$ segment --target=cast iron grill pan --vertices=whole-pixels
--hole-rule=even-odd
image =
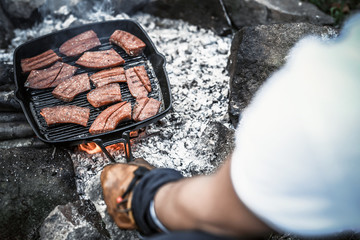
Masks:
[[[35,39],[20,46],[14,51],[14,69],[16,89],[16,96],[21,105],[26,116],[36,135],[44,142],[53,143],[78,144],[85,141],[88,142],[96,139],[97,142],[102,141],[105,146],[107,142],[111,142],[122,137],[122,133],[143,127],[162,118],[171,108],[172,103],[169,83],[165,69],[165,59],[157,50],[144,30],[135,21],[129,20],[117,20],[86,25],[60,31]],[[86,95],[88,92],[82,93],[74,98],[72,102],[67,103],[53,97],[52,92],[54,88],[44,89],[39,90],[35,89],[25,88],[24,83],[28,75],[22,73],[20,63],[21,59],[37,55],[49,49],[53,49],[62,58],[65,63],[79,67],[75,74],[88,73],[89,76],[100,70],[88,69],[74,63],[81,55],[74,57],[67,57],[61,54],[58,49],[62,43],[74,36],[88,30],[94,30],[100,39],[101,45],[88,51],[94,51],[107,50],[112,48],[120,54],[125,61],[124,69],[140,65],[144,65],[150,79],[152,90],[148,96],[156,99],[162,102],[159,112],[156,116],[137,123],[132,120],[125,122],[119,124],[116,129],[110,132],[94,135],[89,134],[89,128],[97,116],[110,105],[105,106],[98,108],[94,108],[87,100]],[[87,127],[74,124],[60,124],[48,126],[43,118],[40,114],[40,110],[45,107],[59,106],[57,105],[74,105],[82,107],[86,107],[90,109],[90,116]],[[142,55],[135,57],[131,57],[126,54],[124,50],[117,46],[109,43],[109,36],[117,29],[124,30],[133,34],[146,43],[146,47]],[[134,106],[135,100],[130,93],[126,83],[120,83],[121,92],[123,101],[129,101]],[[96,87],[91,83],[92,89]]]

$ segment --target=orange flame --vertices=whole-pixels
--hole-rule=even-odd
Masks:
[[[81,151],[87,152],[89,154],[94,154],[102,152],[102,150],[97,144],[93,142],[88,142],[90,143],[84,143],[79,145],[78,148]],[[106,147],[106,148],[109,152],[112,151],[116,151],[123,150],[125,149],[124,144],[125,143],[118,143],[111,145]],[[131,139],[138,136],[138,130],[134,130],[136,131],[131,131],[129,135]]]
[[[80,144],[78,148],[79,150],[87,152],[89,154],[93,154],[98,153],[102,151],[100,147],[95,143],[93,142],[88,142],[90,143],[86,143]]]

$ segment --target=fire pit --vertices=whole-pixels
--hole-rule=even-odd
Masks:
[[[173,102],[173,110],[168,112],[163,118],[153,121],[145,127],[139,126],[138,136],[134,137],[129,135],[133,157],[143,157],[152,164],[158,167],[170,167],[179,170],[186,176],[213,172],[221,162],[225,154],[217,154],[225,149],[219,147],[219,143],[230,152],[232,137],[228,137],[229,141],[219,141],[219,134],[232,136],[232,128],[227,115],[228,93],[228,78],[226,68],[227,60],[230,47],[231,37],[221,37],[208,30],[202,29],[179,20],[160,19],[146,14],[139,14],[131,17],[143,27],[160,52],[165,55],[166,65]],[[79,147],[65,146],[70,154],[74,166],[77,191],[82,201],[89,201],[97,208],[92,210],[101,214],[102,220],[108,233],[111,238],[137,238],[136,233],[119,230],[107,215],[99,183],[99,175],[103,167],[112,162],[103,152],[89,153],[79,149]],[[46,20],[25,31],[17,29],[13,44],[14,48],[32,38],[37,37],[39,32],[46,34],[59,29],[59,24],[54,20]],[[58,226],[65,224],[61,214],[61,208],[57,208],[50,214],[48,219],[57,219],[49,225],[46,219],[41,228],[41,235],[44,239],[50,234],[60,234]],[[118,144],[114,146],[110,141],[109,146],[104,146],[116,162],[125,162],[124,149]],[[102,13],[102,20],[111,21],[126,17],[125,15],[113,16]],[[75,226],[70,224],[66,233],[77,231]],[[1,56],[11,62],[11,57],[5,53]],[[87,150],[97,146],[88,146]],[[87,221],[79,218],[78,222]],[[100,19],[92,19],[93,22]]]

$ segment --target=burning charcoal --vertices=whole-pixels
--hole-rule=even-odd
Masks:
[[[32,136],[34,136],[34,133],[31,126],[26,122],[9,122],[7,123],[0,123],[0,140],[12,139],[17,138],[22,138]]]
[[[0,111],[21,111],[21,107],[17,100],[16,101],[14,91],[0,91]]]
[[[12,139],[8,140],[0,141],[0,149],[4,149],[23,148],[40,148],[49,147],[49,145],[42,141],[37,138],[33,137],[31,138],[26,138]]]
[[[13,75],[13,67],[12,65],[0,63],[0,84],[1,86],[7,84],[14,84]]]
[[[76,56],[80,54],[97,46],[100,46],[101,44],[96,34],[93,30],[89,30],[89,31],[84,32],[70,39],[65,42],[60,46],[59,51],[63,54],[67,56]]]
[[[13,122],[26,122],[26,118],[24,114],[21,112],[0,112],[0,123]]]
[[[96,73],[90,76],[90,79],[96,87],[99,87],[112,83],[126,82],[125,72],[123,67],[115,67],[115,68],[103,70]]]
[[[124,49],[127,54],[131,56],[137,56],[141,54],[143,50],[146,46],[144,42],[137,37],[125,31],[117,30],[111,35],[110,39],[110,42],[115,44],[119,46]]]
[[[0,92],[3,91],[14,91],[16,88],[14,84],[12,83],[8,83],[10,84],[6,84],[0,85]]]
[[[62,60],[52,49],[49,50],[31,58],[21,59],[21,67],[24,73],[29,72],[32,70],[39,69],[48,66],[57,61],[61,61]]]
[[[125,63],[124,59],[113,49],[109,49],[111,50],[98,51],[90,52],[85,52],[76,62],[76,64],[87,68],[100,69],[113,67],[121,65]]]
[[[1,64],[0,62],[0,91],[6,91],[15,90],[15,85],[13,71],[13,66],[11,65]]]

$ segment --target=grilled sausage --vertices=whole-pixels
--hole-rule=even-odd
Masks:
[[[67,105],[69,106],[64,106],[46,107],[42,109],[41,109],[40,113],[44,118],[48,126],[55,124],[64,123],[72,123],[81,125],[85,127],[87,126],[87,124],[90,114],[90,109],[73,105]]]
[[[113,68],[100,71],[90,76],[90,80],[93,82],[96,87],[100,87],[111,83],[124,82],[126,82],[125,72],[123,68],[124,67],[117,67]]]
[[[76,62],[76,64],[89,68],[100,69],[113,67],[121,65],[125,63],[124,59],[113,49],[109,49],[111,50],[98,51],[90,52],[85,52]]]
[[[48,86],[51,87],[55,87],[65,80],[68,79],[73,76],[78,68],[74,66],[70,65],[66,63],[63,63],[63,65],[58,75],[54,81]]]
[[[29,58],[21,59],[21,66],[22,70],[24,73],[29,72],[32,70],[39,69],[43,68],[52,64],[56,62],[56,61],[60,61],[63,59],[57,55],[54,51],[50,49],[50,50],[44,52],[36,56]]]
[[[110,37],[109,41],[121,47],[128,55],[132,56],[136,56],[140,55],[146,46],[146,44],[141,40],[137,37],[125,31],[119,30],[115,30],[113,34]]]
[[[92,124],[89,130],[90,134],[97,134],[109,131],[114,130],[118,124],[122,121],[130,120],[131,118],[131,104],[127,102],[122,102],[115,104],[107,108],[98,115]],[[130,104],[130,109],[129,107]]]
[[[59,73],[64,63],[60,62],[57,62],[52,66],[48,68],[41,70],[32,70],[29,75],[25,83],[24,84],[25,87],[36,89],[44,89],[49,87],[55,80],[55,79]]]
[[[142,98],[147,97],[148,93],[148,92],[144,86],[140,79],[137,75],[134,70],[134,68],[130,68],[126,70],[125,69],[125,74],[127,82],[128,87],[132,96],[136,98]]]
[[[59,83],[73,76],[77,69],[78,68],[62,62],[56,62],[55,64],[48,68],[40,70],[32,70],[23,86],[36,89],[43,89],[57,86]]]
[[[139,122],[156,115],[158,113],[161,103],[161,102],[155,99],[151,98],[149,98],[147,102],[146,100],[145,106],[142,107],[139,103],[141,110],[139,114],[137,114],[137,117],[133,118],[133,120]]]
[[[96,108],[116,102],[121,101],[121,93],[119,84],[115,83],[107,85],[95,89],[91,91],[87,94],[87,99],[90,104]]]
[[[137,99],[132,112],[132,118],[134,121],[138,121],[137,120],[141,112],[149,100],[148,96],[143,98]]]
[[[125,104],[120,108],[115,111],[108,119],[104,127],[103,132],[106,132],[114,130],[119,123],[131,119],[131,103],[128,102]]]
[[[91,89],[89,78],[87,73],[83,73],[83,74],[76,75],[66,80],[61,83],[54,89],[52,93],[54,97],[66,102],[69,102],[73,100],[75,96],[83,92],[87,91]]]
[[[76,56],[80,54],[97,46],[100,46],[101,44],[96,34],[93,30],[89,30],[89,31],[84,32],[70,39],[65,42],[60,46],[59,51],[63,54],[67,56]]]
[[[140,65],[142,66],[138,66],[134,67],[134,69],[137,75],[141,81],[148,92],[152,92],[150,91],[152,90],[150,80],[146,70],[144,66],[145,65]]]

